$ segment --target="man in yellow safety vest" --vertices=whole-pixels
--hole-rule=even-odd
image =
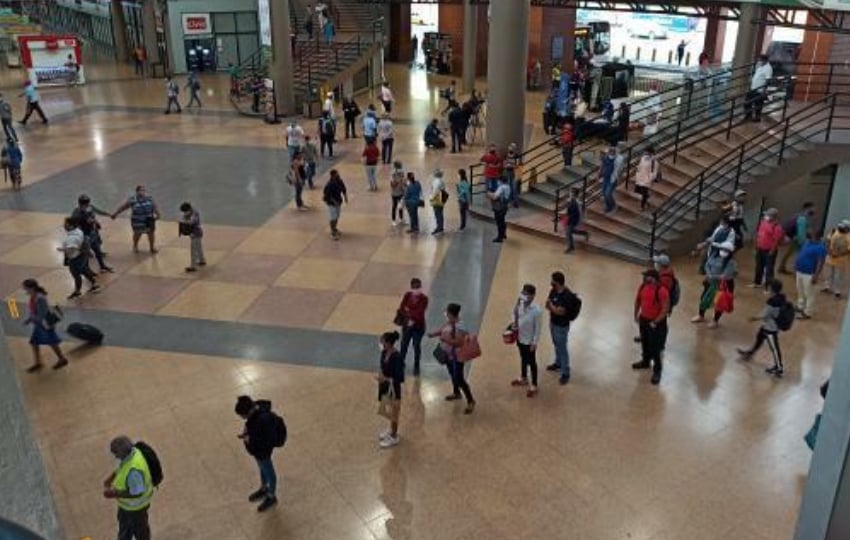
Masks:
[[[154,488],[148,463],[140,450],[136,448],[127,436],[118,436],[110,442],[110,451],[120,462],[119,467],[104,480],[104,498],[116,499],[118,507],[118,522],[119,528],[117,540],[150,540],[151,536],[148,521],[148,511]]]

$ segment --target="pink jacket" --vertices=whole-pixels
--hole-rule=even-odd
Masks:
[[[775,221],[770,221],[763,219],[759,223],[756,232],[756,247],[760,250],[773,252],[777,250],[785,235],[784,231],[781,225]]]

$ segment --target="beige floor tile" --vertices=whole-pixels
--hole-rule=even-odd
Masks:
[[[365,263],[357,261],[322,258],[312,258],[302,257],[293,262],[277,280],[275,286],[345,291],[349,289]]]
[[[237,252],[278,255],[299,255],[313,239],[317,233],[274,229],[257,229],[236,248]]]
[[[61,234],[65,215],[39,212],[21,212],[0,222],[0,233],[5,234],[35,235],[52,234]]]
[[[324,325],[324,329],[328,330],[378,335],[392,329],[391,317],[397,308],[399,301],[398,297],[356,294],[346,294],[339,303]],[[375,317],[363,317],[365,313],[375,314]]]
[[[184,290],[168,304],[158,312],[163,315],[184,317],[235,321],[244,310],[265,290],[263,286],[216,282],[197,281]]]
[[[190,255],[189,248],[165,247],[160,249],[158,254],[153,255],[144,252],[134,255],[134,259],[140,262],[128,270],[131,275],[191,279],[203,279],[204,272],[201,267],[197,273],[186,273],[185,269],[189,264]],[[216,264],[226,253],[222,251],[206,250],[205,257],[209,266]]]
[[[55,249],[61,245],[61,240],[48,236],[43,236],[30,241],[14,249],[0,257],[0,262],[26,266],[37,266],[51,268],[63,265],[63,254]]]
[[[439,267],[445,255],[450,239],[445,237],[435,239],[426,234],[415,237],[405,235],[398,237],[387,238],[378,249],[371,260],[377,262],[414,265],[419,266]]]

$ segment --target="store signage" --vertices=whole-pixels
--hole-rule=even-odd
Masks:
[[[201,14],[187,14],[182,14],[183,31],[184,35],[208,34],[212,33],[210,17],[209,13]]]

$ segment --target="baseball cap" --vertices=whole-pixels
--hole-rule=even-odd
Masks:
[[[671,263],[669,256],[665,254],[659,254],[652,258],[653,262],[661,266],[669,266]]]

